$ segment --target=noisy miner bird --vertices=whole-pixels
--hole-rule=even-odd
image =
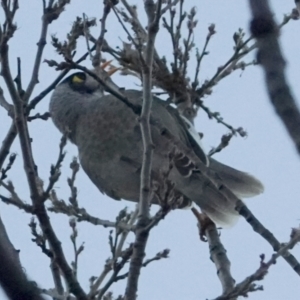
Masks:
[[[130,107],[111,94],[104,95],[104,87],[89,75],[83,72],[77,72],[64,79],[55,89],[52,95],[49,108],[54,124],[63,134],[67,134],[69,140],[78,147],[80,163],[84,171],[101,192],[116,200],[124,199],[135,202],[139,201],[140,180],[142,161],[143,146],[140,127],[137,116]],[[236,196],[241,198],[254,196],[263,192],[263,186],[260,181],[248,174],[234,169],[206,156],[193,132],[192,124],[178,113],[173,107],[167,106],[165,101],[153,96],[153,100],[151,116],[155,119],[177,139],[201,160],[208,173],[219,180],[223,186],[230,190],[229,195],[224,195],[221,190],[202,174],[196,170],[188,170],[190,165],[184,157],[170,170],[168,178],[174,185],[174,195],[180,195],[183,200],[181,207],[193,202],[217,224],[223,226],[231,225],[237,218],[238,214],[235,210]],[[160,183],[163,173],[170,169],[170,153],[175,150],[171,140],[164,137],[156,126],[151,124],[151,131],[154,147],[152,170],[152,182]],[[141,106],[143,101],[143,92],[136,90],[122,90],[121,92],[132,104]],[[103,69],[97,74],[113,88],[118,88]],[[158,204],[160,200],[155,192],[150,202]]]

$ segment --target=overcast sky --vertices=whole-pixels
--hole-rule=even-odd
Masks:
[[[260,67],[248,67],[245,72],[238,71],[222,81],[205,100],[205,104],[215,111],[219,111],[227,122],[235,127],[242,126],[249,134],[247,138],[234,138],[229,147],[214,157],[224,163],[253,174],[264,183],[265,193],[253,199],[247,200],[249,207],[262,223],[282,242],[287,242],[292,228],[299,225],[300,211],[300,192],[299,188],[300,170],[299,158],[281,122],[276,116],[267,96]],[[222,293],[214,265],[209,258],[208,244],[199,241],[196,221],[189,210],[177,210],[168,215],[151,233],[146,253],[149,258],[165,248],[171,249],[170,258],[151,264],[142,271],[138,293],[139,299],[148,300],[212,299]],[[199,21],[195,37],[196,44],[201,49],[205,41],[208,25],[215,23],[217,32],[208,47],[210,54],[205,58],[199,78],[200,82],[211,77],[219,66],[225,63],[233,52],[233,34],[239,28],[244,28],[247,33],[250,16],[247,1],[189,0],[186,9],[197,5],[197,17]],[[46,289],[53,287],[48,259],[31,240],[30,229],[27,225],[32,217],[13,207],[0,203],[0,213],[12,242],[20,252],[21,261],[28,275]],[[264,253],[268,259],[272,253],[271,246],[252,230],[245,220],[241,219],[233,229],[222,230],[221,237],[232,264],[232,276],[239,282],[259,268],[259,254]],[[10,62],[15,77],[17,56],[22,58],[23,85],[28,85],[40,30],[42,3],[37,0],[27,1],[21,0],[17,18],[18,29],[10,43]],[[105,259],[109,256],[108,237],[109,229],[79,223],[79,242],[85,242],[85,249],[79,260],[79,279],[84,289],[88,291],[89,277],[101,274]],[[298,300],[300,291],[299,277],[283,259],[279,259],[263,281],[264,291],[251,294],[249,299]],[[61,136],[50,120],[46,122],[38,120],[30,124],[30,133],[33,140],[33,150],[40,177],[47,183],[51,163],[56,162],[59,141]],[[77,182],[80,203],[94,215],[104,219],[114,219],[120,209],[126,206],[133,210],[134,205],[125,201],[117,202],[102,195],[81,170]],[[50,34],[54,34],[63,39],[76,16],[86,13],[90,17],[101,17],[103,1],[96,0],[82,1],[74,0],[61,17],[50,25],[44,59],[59,59],[49,42]],[[287,76],[296,98],[300,98],[299,78],[300,74],[300,23],[292,21],[282,29],[280,40],[287,63]],[[218,144],[222,135],[228,131],[213,120],[209,120],[204,112],[200,112],[196,121],[197,130],[204,133],[203,143],[207,151]],[[18,154],[16,163],[9,175],[22,199],[30,202],[18,139],[11,149]],[[67,216],[51,215],[53,225],[57,232],[69,261],[73,259],[72,245],[69,239],[70,231]],[[73,157],[77,155],[76,147],[69,142],[61,180],[55,186],[59,198],[68,199],[69,191],[66,181],[71,172],[68,167]],[[108,19],[108,29],[107,38],[113,46],[118,46],[126,37],[112,13]],[[36,95],[54,80],[56,72],[43,63],[40,74],[40,83],[33,94]],[[282,20],[284,13],[290,13],[295,1],[272,0],[272,6],[278,21]],[[159,34],[156,45],[159,53],[170,58],[171,43],[166,34]],[[4,110],[0,108],[0,140],[5,136],[11,121]],[[117,76],[113,78],[119,86],[135,88],[137,81],[129,77]],[[125,280],[113,285],[112,290],[116,296],[124,292]],[[37,107],[36,112],[44,113],[48,108],[49,96]],[[79,57],[86,50],[83,40],[77,52]],[[299,245],[292,252],[300,260]],[[189,74],[193,75],[194,67],[190,64]],[[250,55],[245,61],[251,61],[254,57]],[[88,59],[84,65],[91,67]],[[0,77],[0,85],[4,88],[3,81]],[[0,187],[0,194],[7,193]]]

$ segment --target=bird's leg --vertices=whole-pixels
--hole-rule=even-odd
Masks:
[[[211,225],[214,224],[212,220],[207,216],[203,213],[200,213],[196,208],[192,207],[191,209],[196,218],[198,222],[198,224],[200,240],[204,242],[207,242],[206,233],[205,233],[207,228]]]

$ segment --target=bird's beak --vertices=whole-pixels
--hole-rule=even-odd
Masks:
[[[116,67],[112,65],[111,64],[112,60],[110,60],[105,62],[99,67],[103,70],[105,70],[108,76],[111,76],[116,72],[121,69],[120,67]],[[111,68],[107,71],[104,69],[107,67],[109,66]]]
[[[111,65],[112,60],[107,61],[105,62],[100,66],[104,71],[106,67]]]
[[[117,67],[116,67],[112,65],[111,64],[112,60],[109,60],[91,70],[93,72],[107,84],[110,88],[116,90],[117,92],[120,88],[112,81],[111,76],[121,68]],[[109,70],[107,71],[104,69],[108,68],[109,66]],[[97,83],[98,87],[99,85],[98,81]],[[94,81],[96,82],[95,80],[92,81]]]

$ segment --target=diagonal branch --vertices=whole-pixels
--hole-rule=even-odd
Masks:
[[[20,262],[18,252],[11,243],[9,239],[5,227],[0,217],[0,266],[1,264],[0,273],[0,280],[1,286],[9,297],[11,299],[36,300],[44,300],[34,282],[30,282],[26,277]]]
[[[241,200],[239,200],[236,205],[236,209],[239,213],[241,215],[245,218],[248,223],[252,226],[253,230],[263,237],[273,248],[274,251],[279,251],[280,247],[281,249],[281,244],[271,232],[266,228],[259,221]],[[296,258],[288,251],[284,251],[286,252],[282,254],[282,256],[295,272],[300,276],[300,265]]]
[[[0,149],[0,169],[1,169],[6,158],[9,153],[10,149],[11,146],[14,140],[17,135],[17,130],[14,124],[14,121],[13,121],[7,133],[7,134],[2,143],[2,145]]]
[[[293,229],[290,241],[287,243],[281,246],[279,250],[274,254],[272,256],[267,262],[264,262],[264,255],[261,255],[261,259],[260,266],[255,272],[236,285],[229,293],[224,293],[220,296],[213,300],[226,300],[235,298],[241,296],[248,297],[248,293],[253,291],[262,290],[262,286],[257,286],[254,282],[262,280],[268,272],[269,268],[276,263],[276,261],[279,257],[284,255],[288,250],[293,248],[296,244],[300,242],[300,231],[298,227],[297,229]]]
[[[47,13],[45,9],[44,12],[42,19],[42,26],[39,40],[37,44],[38,48],[36,53],[35,60],[30,81],[23,98],[24,102],[27,103],[34,89],[35,85],[39,82],[38,79],[38,75],[42,58],[43,53],[46,42],[47,32],[49,24],[49,18],[47,15]]]
[[[257,40],[258,54],[258,62],[262,65],[265,75],[265,79],[267,88],[271,102],[276,112],[286,128],[299,154],[300,154],[300,112],[298,107],[286,80],[284,68],[286,64],[282,54],[278,40],[278,28],[275,21],[267,0],[249,0],[249,2],[253,18],[251,22],[251,31],[253,35]]]

